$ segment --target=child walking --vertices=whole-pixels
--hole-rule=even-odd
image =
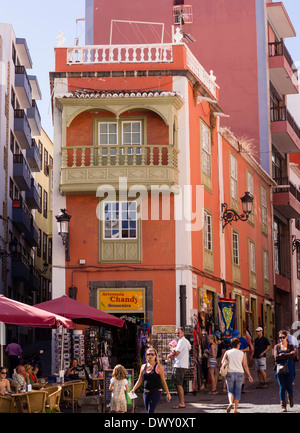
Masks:
[[[119,364],[114,367],[112,375],[112,380],[111,378],[109,389],[112,393],[110,405],[110,412],[116,412],[123,413],[127,411],[127,404],[125,391],[129,393],[129,388],[127,378],[127,373],[125,369],[122,365]]]

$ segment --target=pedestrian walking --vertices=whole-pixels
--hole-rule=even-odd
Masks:
[[[291,329],[290,327],[286,327],[285,329],[287,332],[287,336],[288,342],[294,346],[295,352],[295,361],[298,361],[299,359],[299,344],[297,338],[293,335],[291,333]]]
[[[223,357],[227,349],[227,346],[224,340],[220,331],[216,331],[215,334],[217,341],[217,346],[218,348],[217,355],[218,375],[219,373],[222,362]],[[225,377],[223,377],[222,380],[222,391],[225,392],[227,391],[226,386]]]
[[[133,387],[132,392],[133,393],[138,389],[140,385],[144,382],[144,391],[143,395],[145,410],[146,408],[147,413],[154,413],[155,409],[160,401],[162,390],[162,386],[167,394],[166,399],[169,403],[171,397],[165,378],[164,370],[162,366],[159,362],[158,353],[153,347],[149,347],[146,352],[146,364],[143,364],[141,367],[138,380]]]
[[[229,364],[228,367],[228,371],[226,377],[226,382],[228,394],[229,404],[226,410],[228,414],[234,406],[234,413],[239,413],[237,409],[240,400],[244,376],[244,371],[246,371],[250,382],[254,382],[247,363],[246,353],[240,350],[240,346],[241,344],[238,338],[232,338],[231,341],[231,346],[232,348],[225,352],[222,362],[223,364],[227,358]]]
[[[15,368],[20,364],[20,361],[22,357],[22,351],[23,353],[21,346],[17,343],[17,339],[13,338],[12,342],[8,344],[5,350],[8,356],[9,366],[9,371],[10,377],[12,377],[14,373]]]
[[[257,388],[267,388],[266,359],[266,354],[270,347],[270,343],[268,339],[263,335],[263,327],[257,327],[256,329],[257,337],[254,342],[254,352],[252,356],[254,360],[254,367],[257,372],[259,382]]]
[[[218,369],[217,364],[217,341],[215,336],[213,335],[208,335],[208,347],[205,351],[208,355],[208,368],[211,385],[211,389],[209,393],[212,394],[217,394]]]
[[[176,347],[172,350],[175,356],[172,373],[172,380],[177,389],[179,399],[179,403],[172,408],[177,409],[185,408],[184,393],[183,385],[184,381],[185,373],[189,367],[189,352],[191,349],[191,345],[189,341],[185,338],[183,328],[177,328],[175,332],[176,337],[179,339]]]
[[[238,338],[240,342],[240,350],[245,353],[250,351],[250,346],[245,337],[241,336],[241,334],[239,330],[234,330],[232,334],[232,338]],[[242,387],[242,393],[244,393],[245,375],[244,376]]]
[[[277,379],[279,386],[279,393],[282,411],[283,412],[287,412],[287,407],[286,394],[288,397],[290,407],[293,407],[294,402],[293,399],[294,395],[293,388],[293,383],[295,375],[295,364],[294,366],[295,349],[293,345],[288,342],[288,334],[286,330],[282,330],[278,333],[279,337],[280,343],[275,345],[274,349],[275,371],[275,378]]]
[[[110,408],[110,412],[124,413],[127,412],[127,403],[125,391],[129,393],[129,389],[127,377],[127,373],[124,367],[120,363],[114,367],[112,375],[110,382],[109,390],[112,392],[111,397]]]

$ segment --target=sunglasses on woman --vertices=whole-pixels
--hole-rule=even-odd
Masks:
[[[155,356],[155,353],[147,353],[147,356]]]
[[[284,336],[279,336],[279,339],[286,339],[286,337]]]

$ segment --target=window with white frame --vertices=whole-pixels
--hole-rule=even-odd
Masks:
[[[234,200],[238,200],[238,177],[237,160],[233,154],[231,154],[230,157],[230,182],[231,192],[231,196]]]
[[[233,257],[233,264],[238,266],[240,264],[239,259],[239,235],[237,232],[233,231],[232,235],[232,239]]]
[[[137,203],[134,201],[130,202],[104,202],[104,239],[137,239]]]
[[[266,233],[268,232],[268,228],[267,223],[268,225],[267,216],[267,193],[266,189],[262,186],[261,187],[261,213],[262,229],[264,233]]]
[[[142,122],[140,121],[122,121],[122,144],[125,145],[141,145],[142,143]]]
[[[204,246],[206,250],[212,251],[212,215],[205,211],[204,212]]]
[[[202,170],[206,175],[210,177],[211,175],[211,133],[209,128],[203,123],[202,124],[201,128],[202,136]]]
[[[247,191],[251,193],[252,196],[254,196],[254,178],[252,173],[248,170],[247,173]]]
[[[264,276],[264,280],[269,280],[269,256],[268,251],[264,250],[263,251],[263,256]]]
[[[250,264],[250,270],[252,273],[256,273],[255,255],[255,245],[253,241],[251,241],[249,242],[249,246]]]
[[[98,125],[98,144],[101,145],[117,145],[118,143],[118,132],[117,123],[113,122],[99,122]]]

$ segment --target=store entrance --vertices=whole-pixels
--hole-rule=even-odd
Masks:
[[[143,356],[150,330],[148,326],[144,324],[144,314],[139,314],[137,313],[133,315],[113,314],[123,319],[125,323],[122,329],[113,329],[113,336],[114,346],[112,349],[112,360],[111,358],[112,367],[117,364],[121,364],[126,368],[139,368],[140,361]]]

